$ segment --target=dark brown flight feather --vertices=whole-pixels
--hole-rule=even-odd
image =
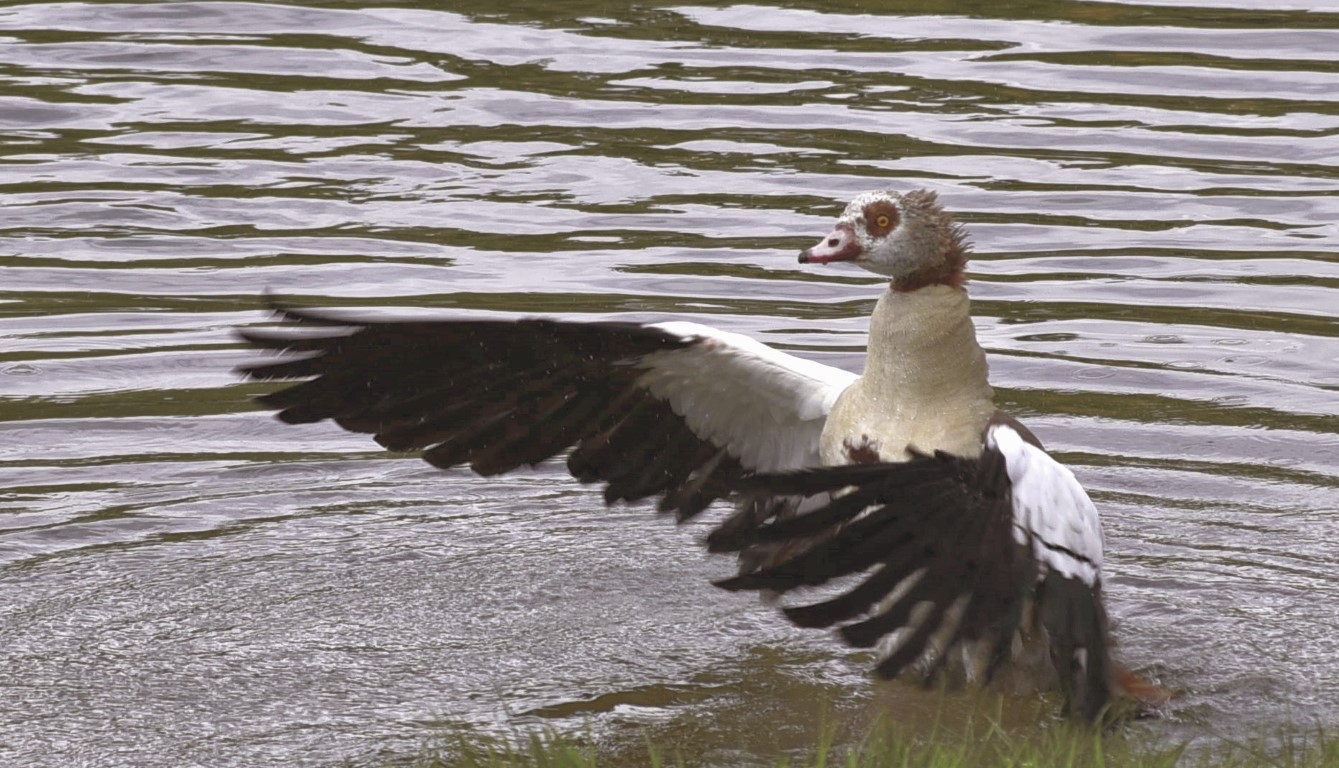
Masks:
[[[257,347],[280,353],[278,358],[239,367],[244,376],[260,381],[303,381],[257,398],[287,423],[308,423],[328,419],[351,431],[373,434],[380,444],[395,451],[423,450],[423,458],[440,468],[466,464],[482,475],[495,475],[538,463],[569,449],[568,469],[581,483],[604,482],[606,502],[661,496],[661,508],[689,519],[725,492],[725,483],[743,473],[738,461],[713,444],[696,436],[673,409],[638,383],[646,369],[638,364],[649,354],[691,346],[697,341],[641,324],[626,322],[561,322],[543,319],[407,321],[363,320],[331,313],[275,306],[281,328],[241,330],[238,335]]]
[[[712,551],[737,551],[753,546],[799,540],[810,542],[788,559],[717,583],[725,589],[786,592],[860,574],[860,583],[824,601],[783,609],[792,622],[807,627],[839,626],[841,636],[853,647],[872,647],[894,632],[900,633],[877,665],[879,675],[893,678],[915,667],[925,682],[933,681],[962,644],[971,643],[974,652],[984,649],[984,682],[989,682],[1009,656],[1018,631],[1043,631],[1070,709],[1085,719],[1097,719],[1110,700],[1106,619],[1099,588],[1042,567],[1032,554],[1030,532],[1026,544],[1017,541],[1005,456],[989,447],[979,457],[968,459],[939,452],[903,463],[862,464],[769,475],[746,475],[733,487],[742,497],[740,510],[707,539]],[[758,500],[782,495],[811,496],[834,493],[833,500],[817,509],[781,520],[746,516]],[[1022,625],[1030,614],[1040,623],[1033,629]]]

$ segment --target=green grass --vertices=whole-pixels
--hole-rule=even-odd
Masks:
[[[896,681],[877,683],[852,693],[848,686],[792,671],[807,668],[805,659],[759,652],[733,668],[695,680],[694,692],[709,691],[710,696],[684,698],[681,690],[649,686],[611,700],[596,696],[578,707],[515,713],[511,734],[484,733],[468,727],[445,727],[433,748],[409,763],[419,768],[623,768],[629,766],[747,766],[761,768],[1088,768],[1257,768],[1339,768],[1339,731],[1275,727],[1253,733],[1196,719],[1192,710],[1175,717],[1132,720],[1101,730],[1060,719],[1056,697],[1043,694],[1010,696],[979,691],[928,690]],[[620,703],[660,714],[646,722],[606,716]],[[570,722],[583,715],[589,718],[585,732],[545,730],[545,722]]]
[[[1286,732],[1240,740],[1205,738],[1192,745],[1151,745],[1148,736],[1127,729],[1103,731],[1055,721],[1020,730],[1001,727],[997,718],[976,716],[953,727],[935,726],[917,733],[881,722],[856,741],[839,740],[836,729],[825,727],[812,748],[765,754],[698,754],[656,744],[602,743],[592,739],[559,735],[552,732],[530,734],[512,741],[465,735],[416,764],[424,768],[610,768],[621,766],[759,765],[792,768],[1043,768],[1080,767],[1105,768],[1217,768],[1255,768],[1262,765],[1277,768],[1339,768],[1339,739],[1322,732]]]

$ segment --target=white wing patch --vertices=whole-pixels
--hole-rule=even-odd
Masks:
[[[641,358],[634,364],[647,370],[638,381],[657,397],[666,400],[698,436],[724,448],[748,470],[771,472],[819,465],[818,441],[827,416],[839,394],[857,378],[856,374],[783,353],[748,337],[689,322],[667,322],[648,326],[700,342],[687,348],[654,353]]]
[[[1011,481],[1016,540],[1026,545],[1030,540],[1034,556],[1038,562],[1065,576],[1079,579],[1089,586],[1095,585],[1100,578],[1103,556],[1103,535],[1097,509],[1070,470],[1024,439],[1011,427],[1000,424],[990,427],[986,437],[987,445],[997,448],[1005,459],[1007,472]]]

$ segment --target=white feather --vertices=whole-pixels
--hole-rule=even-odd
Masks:
[[[1103,535],[1097,509],[1070,470],[1054,460],[1046,452],[1027,442],[1011,427],[1001,424],[990,427],[987,433],[986,444],[998,449],[1005,458],[1007,472],[1012,484],[1012,500],[1016,535],[1022,543],[1031,542],[1034,555],[1040,564],[1066,576],[1080,579],[1090,587],[1099,581],[1103,557]]]
[[[855,374],[783,353],[747,337],[688,322],[667,322],[649,326],[699,342],[690,346],[646,355],[634,364],[646,371],[638,381],[654,395],[667,401],[698,436],[722,446],[748,470],[778,471],[819,465],[818,442],[826,417],[839,394],[857,378]]]

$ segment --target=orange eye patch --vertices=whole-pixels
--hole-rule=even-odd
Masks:
[[[887,201],[878,201],[868,205],[864,210],[867,232],[874,237],[881,237],[887,235],[899,225],[900,216],[896,206]]]

